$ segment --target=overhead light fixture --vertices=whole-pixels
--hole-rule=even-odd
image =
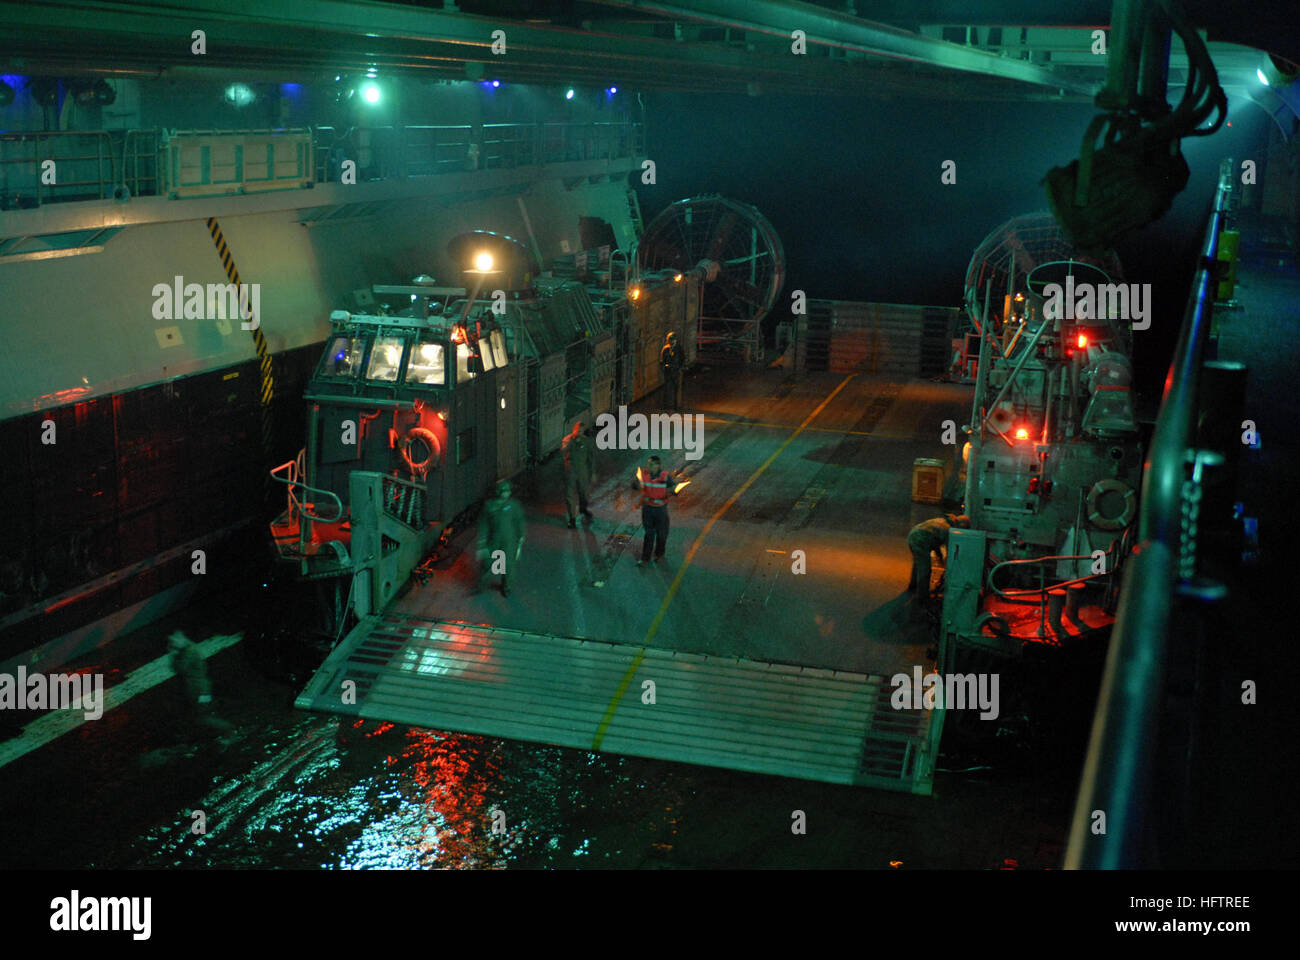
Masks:
[[[1257,77],[1263,85],[1275,88],[1282,88],[1288,86],[1300,77],[1300,65],[1273,54],[1265,53],[1263,62],[1256,70]]]
[[[617,94],[618,90],[617,86],[610,86],[608,89],[608,93],[611,95]]]
[[[490,272],[494,266],[494,259],[491,253],[486,251],[482,251],[475,255],[474,264],[475,269],[484,273]]]
[[[224,99],[236,107],[241,108],[250,104],[256,99],[254,92],[247,84],[236,83],[228,86],[225,90]]]
[[[575,92],[573,88],[568,88],[565,95],[566,100],[571,100],[574,98]]]
[[[381,92],[377,84],[371,83],[366,83],[362,89],[362,95],[366,102],[373,105],[378,103],[381,98]]]

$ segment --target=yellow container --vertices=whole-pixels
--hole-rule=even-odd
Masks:
[[[914,461],[912,488],[912,501],[918,503],[941,504],[946,470],[944,461],[930,458],[919,458]]]
[[[1239,247],[1239,231],[1231,230],[1224,230],[1220,235],[1217,259],[1227,263],[1225,276],[1217,285],[1216,299],[1220,301],[1231,301],[1234,292],[1236,277],[1236,269]]]

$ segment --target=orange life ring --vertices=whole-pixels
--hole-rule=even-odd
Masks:
[[[422,474],[432,467],[436,466],[441,457],[441,446],[435,435],[429,429],[421,427],[415,427],[410,429],[402,439],[400,445],[400,454],[403,461],[412,473]],[[427,457],[423,460],[418,462],[413,461],[410,450],[414,440],[419,440],[425,443],[429,450]]]

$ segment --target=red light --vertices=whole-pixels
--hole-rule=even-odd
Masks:
[[[1016,429],[1015,436],[1017,440],[1024,440],[1028,438],[1028,429],[1021,427]]]
[[[1088,343],[1088,339],[1086,333],[1079,333],[1077,339],[1077,345],[1079,349],[1085,349]]]
[[[451,341],[458,344],[466,342],[466,334],[464,329],[461,325],[457,325],[452,328]]]

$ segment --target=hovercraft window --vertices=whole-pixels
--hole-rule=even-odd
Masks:
[[[414,348],[409,362],[406,380],[411,384],[445,385],[445,371],[444,350],[442,344],[425,342],[419,344]]]
[[[338,336],[334,339],[323,361],[321,372],[322,376],[355,378],[360,371],[365,342],[361,337]]]
[[[402,338],[390,337],[382,337],[377,339],[371,351],[367,372],[367,379],[389,382],[396,382],[399,373],[404,345]]]
[[[506,347],[505,334],[500,330],[492,330],[490,337],[491,354],[494,358],[496,367],[503,368],[508,365],[508,357]]]
[[[469,361],[472,355],[471,349],[467,343],[459,343],[457,346],[457,382],[467,382],[473,379],[477,374],[471,370]]]

